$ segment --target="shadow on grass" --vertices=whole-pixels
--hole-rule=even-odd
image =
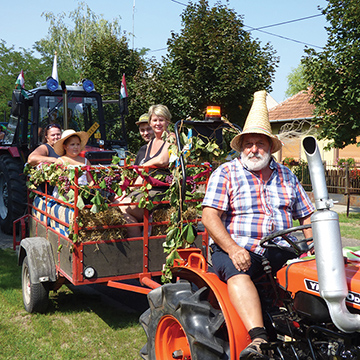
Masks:
[[[98,316],[110,327],[114,329],[125,328],[132,326],[139,323],[139,317],[142,312],[129,312],[116,306],[111,306],[106,302],[104,302],[104,297],[100,294],[90,294],[86,292],[83,292],[77,289],[73,291],[64,286],[57,292],[50,292],[50,301],[47,314],[66,314],[81,313],[85,312],[94,313]]]
[[[0,249],[0,289],[6,290],[9,289],[21,289],[21,268],[17,264],[17,257],[16,252],[10,249]]]

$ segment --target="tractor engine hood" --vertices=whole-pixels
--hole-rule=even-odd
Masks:
[[[341,331],[349,333],[360,330],[360,315],[350,313],[346,307],[345,300],[348,294],[348,289],[346,280],[344,259],[343,256],[338,214],[329,208],[333,206],[333,202],[329,198],[325,178],[324,170],[319,150],[315,138],[311,136],[308,136],[303,139],[303,146],[307,157],[310,175],[315,201],[315,205],[317,210],[311,217],[314,245],[316,257],[316,265],[317,269],[320,295],[326,302],[333,322]]]

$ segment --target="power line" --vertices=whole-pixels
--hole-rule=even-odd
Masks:
[[[265,31],[256,29],[254,29],[266,34],[269,35],[281,38],[282,39],[290,41],[304,45],[305,45],[316,48],[321,49],[323,49],[324,48],[316,45],[315,45],[300,41],[290,38],[280,35],[279,35]],[[247,27],[249,27],[248,25]]]
[[[252,28],[252,26],[250,31],[258,30],[277,26],[291,23],[300,21],[305,20],[316,17],[321,16],[323,16],[323,14],[318,14],[310,16],[309,16],[297,19],[287,21],[270,25],[260,27],[256,28]],[[245,26],[249,27],[250,26],[244,25]]]
[[[304,42],[294,39],[280,35],[261,30],[263,29],[282,25],[301,21],[306,20],[320,16],[323,16],[323,14],[315,14],[317,15],[313,15],[297,19],[287,21],[279,23],[268,25],[256,28],[249,26],[244,24],[245,27],[249,28],[248,32],[255,31],[257,31],[286,40],[290,41],[315,48],[322,49],[323,47]],[[180,5],[187,6],[189,6],[188,5],[176,0],[171,0],[171,1]],[[159,51],[166,50],[166,48],[161,48],[163,49],[149,50],[149,52],[155,52]]]

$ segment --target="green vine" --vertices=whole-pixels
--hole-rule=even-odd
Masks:
[[[169,200],[170,206],[180,210],[174,212],[171,216],[170,223],[167,230],[165,243],[163,243],[164,251],[167,255],[165,265],[163,269],[162,282],[166,283],[172,281],[172,274],[171,269],[174,264],[174,260],[180,258],[178,249],[192,247],[196,237],[196,230],[192,222],[184,216],[190,208],[194,208],[200,218],[202,212],[201,201],[204,195],[205,187],[197,184],[200,181],[204,181],[208,172],[212,170],[228,157],[228,152],[226,148],[220,148],[216,139],[202,139],[199,137],[191,137],[188,132],[181,132],[180,137],[184,149],[180,152],[175,144],[172,144],[169,149],[170,157],[170,163],[169,167],[171,174],[170,188],[165,193],[164,200]],[[184,202],[181,196],[181,185],[183,176],[179,162],[179,158],[182,153],[187,169],[187,177]]]

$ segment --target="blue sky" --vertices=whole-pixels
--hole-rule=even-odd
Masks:
[[[135,8],[133,0],[82,0],[98,15],[102,15],[107,20],[118,18],[122,30],[131,33],[134,28],[135,38],[130,40],[130,47],[133,43],[135,48],[150,48],[149,56],[154,56],[159,60],[166,52],[166,43],[172,31],[178,33],[181,28],[181,14],[186,7],[182,4],[187,4],[188,0],[135,0]],[[287,87],[287,77],[293,68],[297,67],[304,52],[305,43],[314,46],[317,51],[326,44],[327,34],[324,28],[327,24],[323,15],[312,18],[267,28],[262,30],[272,34],[256,31],[251,32],[252,37],[259,40],[264,46],[269,41],[281,59],[276,72],[272,95],[275,100],[279,102],[284,100]],[[44,11],[56,14],[63,12],[67,13],[77,7],[79,1],[71,0],[54,1],[42,0],[16,0],[16,6],[9,6],[9,0],[0,0],[1,9],[0,16],[0,39],[5,40],[8,47],[14,45],[16,49],[22,47],[28,49],[38,40],[47,36],[49,24],[41,15]],[[243,16],[245,30],[287,22],[319,14],[318,6],[324,8],[327,4],[327,0],[251,0],[220,0],[221,3],[235,10],[237,14]],[[209,0],[211,6],[217,1]],[[291,41],[284,38],[295,40]]]

